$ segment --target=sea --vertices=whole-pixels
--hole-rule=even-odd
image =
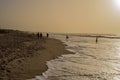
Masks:
[[[69,51],[74,52],[74,54],[72,54],[62,55],[55,59],[47,62],[48,70],[46,71],[41,75],[36,75],[35,78],[28,80],[120,80],[120,39],[120,35],[108,34],[69,34],[69,39],[66,39],[66,35],[64,34],[53,34],[49,37],[61,40],[63,43],[67,45],[65,48],[65,49]],[[98,41],[96,43],[96,37],[98,37]]]

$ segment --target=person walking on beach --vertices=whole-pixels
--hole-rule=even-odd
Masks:
[[[44,37],[43,36],[41,32],[40,34],[40,38]]]
[[[37,36],[39,40],[39,38],[40,35],[38,31]]]
[[[49,35],[49,34],[47,33],[46,35],[48,39]]]

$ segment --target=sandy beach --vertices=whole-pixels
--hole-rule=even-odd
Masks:
[[[66,50],[65,49],[65,45],[60,41],[55,39],[47,38],[44,37],[44,38],[38,40],[36,35],[34,34],[24,32],[16,31],[11,31],[7,30],[9,31],[0,33],[0,80],[24,80],[28,79],[33,78],[37,75],[41,75],[43,72],[47,70],[46,62],[50,60],[54,59],[63,54],[69,54],[73,53]]]

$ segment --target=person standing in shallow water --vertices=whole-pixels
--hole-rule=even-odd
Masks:
[[[98,37],[96,37],[96,45],[98,42]]]
[[[69,37],[70,36],[66,35],[66,39],[69,39]]]

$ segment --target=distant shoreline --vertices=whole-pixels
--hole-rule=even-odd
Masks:
[[[14,31],[5,34],[3,32],[1,36],[0,34],[1,41],[0,39],[0,54],[0,72],[3,72],[1,73],[0,74],[0,79],[7,80],[7,79],[18,80],[16,79],[22,80],[34,78],[36,75],[40,75],[47,70],[46,62],[50,60],[55,59],[57,57],[62,55],[63,54],[69,54],[73,53],[66,50],[65,49],[65,45],[59,40],[49,38],[45,38],[38,40],[35,34],[33,34],[16,31],[12,30]]]

